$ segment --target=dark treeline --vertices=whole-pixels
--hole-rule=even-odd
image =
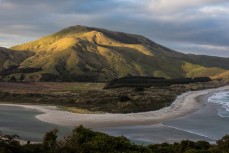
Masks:
[[[114,79],[107,84],[105,88],[110,88],[127,87],[143,87],[160,86],[169,86],[175,84],[184,84],[200,82],[207,82],[212,80],[208,77],[204,77],[188,78],[167,79],[166,79],[162,77],[156,77],[138,76],[129,76],[127,77],[120,78],[118,79]]]
[[[84,126],[79,126],[73,130],[71,134],[62,139],[59,140],[57,136],[58,131],[59,130],[55,129],[45,134],[43,142],[35,144],[30,144],[30,142],[24,145],[20,145],[19,141],[15,140],[16,136],[12,136],[0,134],[0,153],[229,153],[229,135],[224,136],[222,139],[217,141],[216,144],[210,144],[205,141],[199,141],[195,142],[187,140],[184,140],[178,143],[170,144],[166,143],[160,144],[154,144],[146,146],[141,145],[137,145],[131,142],[123,136],[115,137],[104,134],[99,132],[95,132],[83,127]]]
[[[40,68],[18,68],[18,66],[12,66],[7,69],[3,69],[5,70],[0,71],[0,75],[5,76],[18,73],[30,73],[42,71],[42,68],[38,67]]]

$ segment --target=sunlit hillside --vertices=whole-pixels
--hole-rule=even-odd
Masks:
[[[227,71],[229,69],[229,65],[227,64],[228,58],[211,57],[205,56],[204,57],[193,55],[189,55],[177,52],[162,46],[142,36],[119,32],[115,32],[98,28],[93,28],[82,26],[73,26],[60,31],[54,34],[47,36],[35,41],[12,47],[11,49],[19,51],[18,53],[23,54],[16,58],[20,58],[13,63],[19,66],[18,69],[37,68],[42,68],[42,70],[25,74],[25,79],[49,81],[51,80],[70,81],[106,81],[111,79],[128,75],[142,75],[171,78],[189,77],[212,76],[216,76]],[[28,56],[26,53],[20,51],[28,51],[33,53],[33,56]],[[8,68],[0,64],[1,69]],[[12,74],[17,78],[21,74]],[[203,60],[196,60],[200,58]]]

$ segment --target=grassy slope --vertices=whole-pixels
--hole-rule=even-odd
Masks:
[[[70,76],[76,77],[79,76],[95,78],[95,81],[104,81],[129,74],[138,75],[149,75],[160,76],[169,78],[182,77],[211,76],[224,72],[229,69],[227,62],[228,59],[204,56],[187,55],[173,51],[157,44],[142,36],[109,31],[104,29],[84,27],[85,26],[73,26],[49,36],[44,37],[38,40],[14,47],[11,49],[20,50],[29,50],[37,53],[20,64],[20,68],[33,67],[43,67],[43,71],[31,75],[38,75],[44,73],[50,73],[61,76],[62,78],[66,78]]]
[[[218,78],[229,79],[229,69],[228,71],[218,74],[212,77],[214,78]]]
[[[210,76],[208,75],[212,76],[225,72],[225,70],[221,68],[213,67],[209,68],[198,65],[193,64],[189,63],[185,63],[182,67],[183,67],[183,69],[186,73],[186,77],[193,77],[206,76]]]
[[[23,61],[30,56],[32,56],[32,54],[30,52],[26,51],[19,51],[21,52],[11,50],[4,48],[0,47],[0,71],[4,69],[10,68],[9,67],[14,65],[16,66],[18,65]]]

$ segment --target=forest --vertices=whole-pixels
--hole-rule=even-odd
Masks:
[[[29,141],[25,144],[21,144],[19,141],[20,138],[16,135],[8,135],[0,134],[0,153],[229,153],[229,135],[224,136],[224,137],[216,142],[216,144],[211,144],[205,141],[199,141],[195,142],[188,140],[182,140],[181,142],[172,144],[164,143],[160,144],[142,145],[135,144],[123,136],[115,137],[99,132],[92,131],[91,129],[86,128],[81,125],[73,129],[72,133],[67,136],[63,138],[58,138],[58,129],[54,129],[44,135],[43,141],[40,143],[32,143]]]
[[[103,88],[106,89],[114,88],[127,87],[144,87],[148,88],[153,86],[160,87],[173,85],[180,84],[185,84],[203,82],[207,82],[211,81],[211,78],[207,77],[203,77],[187,78],[180,78],[168,79],[161,77],[142,76],[125,76],[127,77],[117,78],[112,80]]]

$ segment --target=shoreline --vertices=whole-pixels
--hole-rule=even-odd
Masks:
[[[28,109],[33,109],[42,113],[35,117],[39,120],[45,122],[62,126],[75,127],[82,124],[87,127],[94,128],[112,127],[119,126],[143,125],[156,124],[162,123],[169,120],[185,116],[203,107],[203,103],[197,98],[201,96],[208,97],[215,92],[217,92],[225,90],[229,90],[229,85],[223,87],[196,91],[189,91],[177,96],[176,100],[168,107],[156,111],[142,112],[138,113],[118,114],[105,113],[101,114],[79,114],[60,110],[55,106],[35,105],[12,104],[8,103],[0,104],[0,106],[11,106],[22,107]]]

